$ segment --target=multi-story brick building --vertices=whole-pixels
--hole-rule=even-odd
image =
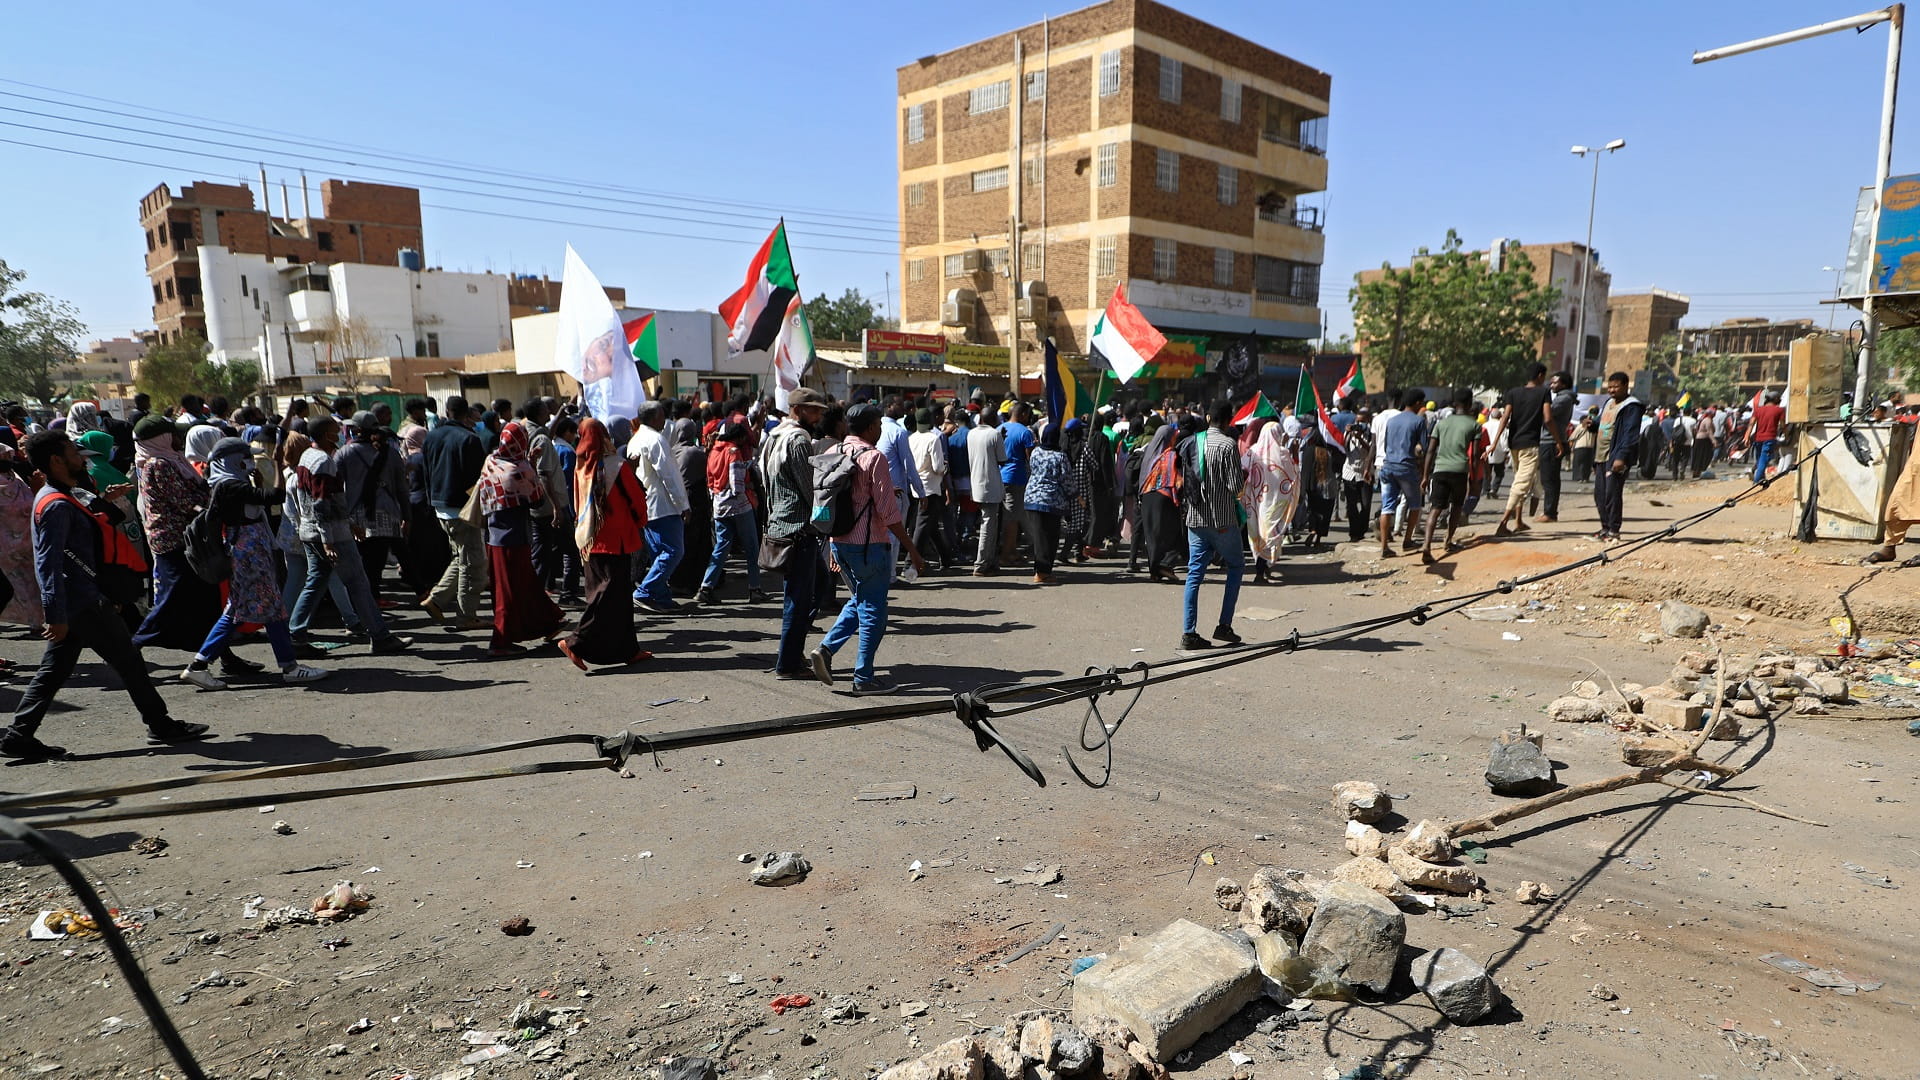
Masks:
[[[1733,356],[1737,358],[1736,377],[1739,381],[1738,401],[1744,401],[1765,388],[1783,389],[1787,381],[1790,348],[1794,340],[1815,332],[1815,322],[1811,319],[1771,320],[1760,316],[1719,321],[1708,327],[1680,329],[1685,351],[1691,353]]]
[[[1607,310],[1607,372],[1623,371],[1634,377],[1647,365],[1648,351],[1669,336],[1678,333],[1680,321],[1690,309],[1690,297],[1657,288],[1644,293],[1616,295],[1610,298]]]
[[[269,262],[329,264],[347,262],[395,265],[403,249],[423,251],[419,191],[413,188],[372,183],[325,180],[320,183],[322,214],[318,218],[307,216],[308,196],[302,191],[303,217],[293,218],[283,190],[282,216],[271,215],[264,199],[258,208],[250,186],[199,181],[184,185],[177,196],[163,183],[140,200],[140,219],[146,242],[146,269],[152,286],[154,319],[160,342],[170,342],[186,335],[207,335],[204,290],[198,252],[199,246],[218,246],[229,252],[265,256]]]
[[[1319,211],[1297,201],[1325,189],[1329,75],[1150,0],[1110,1],[913,62],[898,69],[898,157],[902,235],[903,329],[986,345],[1019,344],[1022,371],[1034,373],[1041,340],[1050,334],[1065,353],[1084,352],[1091,324],[1119,282],[1159,329],[1182,338],[1187,353],[1217,352],[1245,335],[1298,341],[1319,335],[1319,275],[1324,246]]]

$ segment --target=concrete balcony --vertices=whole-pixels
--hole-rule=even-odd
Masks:
[[[1256,217],[1253,237],[1255,253],[1305,263],[1324,264],[1325,236],[1319,230],[1300,227],[1291,213],[1278,220],[1273,220],[1262,214]]]
[[[298,332],[305,333],[325,332],[331,325],[334,313],[332,292],[322,290],[298,290],[288,294],[288,317]]]
[[[1307,149],[1281,136],[1264,133],[1258,146],[1257,157],[1260,174],[1292,189],[1295,194],[1323,191],[1327,188],[1328,170],[1327,161],[1323,154]]]

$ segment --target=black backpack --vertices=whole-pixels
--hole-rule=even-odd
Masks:
[[[855,514],[853,495],[853,480],[858,456],[843,445],[811,458],[814,486],[810,524],[820,534],[830,537],[849,534],[866,511]]]
[[[184,531],[183,555],[197,576],[212,585],[231,579],[233,571],[233,553],[227,539],[224,525],[211,503],[192,518]]]

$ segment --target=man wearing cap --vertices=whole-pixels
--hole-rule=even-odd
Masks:
[[[11,726],[0,731],[0,757],[22,760],[44,760],[65,757],[65,749],[38,741],[37,732],[57,692],[71,675],[83,648],[91,648],[116,673],[147,725],[151,745],[175,745],[207,739],[208,726],[175,720],[153,684],[139,650],[132,644],[125,622],[96,585],[107,530],[113,529],[118,512],[87,488],[84,452],[60,432],[30,436],[23,448],[27,461],[46,478],[35,498],[32,522],[35,574],[42,595],[45,623],[41,632],[48,642],[41,663],[20,700]]]
[[[820,536],[810,525],[813,487],[812,440],[818,433],[829,400],[818,390],[802,386],[788,393],[788,414],[762,442],[759,452],[760,471],[768,490],[767,547],[787,547],[783,572],[783,608],[780,638],[773,673],[780,679],[800,679],[812,677],[805,655],[805,638],[814,615],[817,577],[823,567]]]

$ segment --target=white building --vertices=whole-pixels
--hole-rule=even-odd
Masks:
[[[722,384],[727,394],[758,391],[771,386],[771,361],[767,353],[759,352],[728,356],[726,324],[711,311],[685,311],[622,307],[616,309],[623,323],[653,310],[661,371],[660,396],[679,396],[699,390],[711,390],[714,383]],[[553,312],[519,317],[511,320],[516,369],[521,375],[563,371],[553,352],[560,314]]]
[[[354,263],[318,264],[272,262],[266,256],[232,252],[220,246],[202,246],[199,253],[210,356],[218,364],[244,358],[260,364],[265,384],[306,377],[323,384],[325,377],[349,370],[349,363],[406,356],[455,357],[509,348],[512,335],[505,276]]]

